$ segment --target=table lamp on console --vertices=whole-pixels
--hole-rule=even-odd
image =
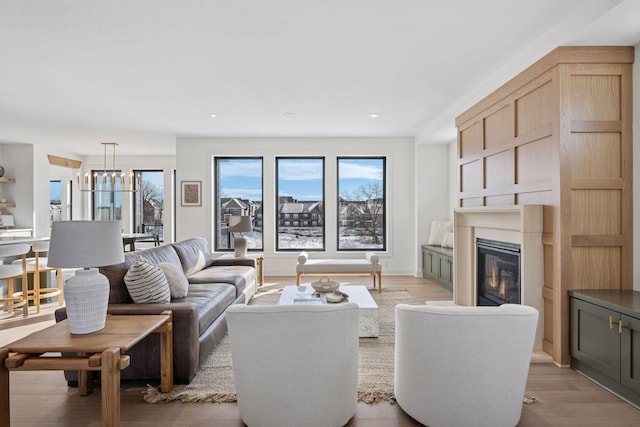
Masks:
[[[101,274],[96,267],[118,264],[124,262],[123,246],[121,236],[121,221],[53,221],[48,258],[48,266],[59,268],[81,268],[75,271],[75,275],[66,281],[64,288],[64,297],[71,334],[86,334],[103,329],[105,325],[110,286],[107,277]]]
[[[247,254],[247,238],[241,233],[252,232],[251,216],[243,216],[235,215],[230,217],[228,222],[229,228],[229,232],[233,233],[234,237],[234,249],[236,257],[245,257]]]

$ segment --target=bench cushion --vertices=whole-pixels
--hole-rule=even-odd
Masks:
[[[380,264],[374,264],[366,259],[316,259],[318,260],[307,259],[304,264],[297,264],[296,268],[296,272],[305,274],[314,273],[351,273],[374,272],[382,271]]]

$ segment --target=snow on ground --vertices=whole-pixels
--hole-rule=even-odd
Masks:
[[[287,233],[279,232],[278,239],[278,244],[280,249],[323,249],[322,228],[287,228]],[[339,240],[339,248],[345,249],[380,250],[384,247],[381,243],[375,244],[372,237],[367,235],[363,236],[360,232],[350,230],[350,234],[345,233],[345,229],[341,227],[341,234]],[[244,234],[248,241],[248,248],[253,249],[261,249],[261,234],[258,230]]]

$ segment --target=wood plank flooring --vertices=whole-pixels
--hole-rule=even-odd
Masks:
[[[531,366],[526,393],[537,398],[538,402],[524,406],[520,426],[640,426],[640,411],[578,373],[569,369],[557,367],[550,363],[535,363]],[[14,372],[10,373],[12,427],[27,426],[59,427],[64,426],[100,426],[100,395],[99,390],[86,397],[79,397],[75,388],[68,388],[61,372]],[[123,426],[141,427],[188,426],[242,426],[236,404],[173,403],[152,405],[144,402],[141,393],[144,388],[123,386],[121,394],[121,418]],[[348,425],[361,427],[419,426],[396,405],[387,403],[369,404],[359,403],[356,415]],[[451,299],[451,295],[436,285],[423,279],[409,276],[383,276],[383,288],[407,289],[418,301]],[[39,322],[35,315],[27,322],[0,320],[0,345],[10,342],[33,330],[48,324],[49,320]],[[295,284],[295,277],[267,277],[265,287],[273,287]],[[370,278],[349,276],[343,279],[351,284],[364,284],[370,286]],[[40,319],[47,319],[47,311],[51,312],[54,308],[48,308]]]

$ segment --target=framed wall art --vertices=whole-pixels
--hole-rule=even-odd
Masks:
[[[201,206],[201,181],[181,181],[181,206]]]

